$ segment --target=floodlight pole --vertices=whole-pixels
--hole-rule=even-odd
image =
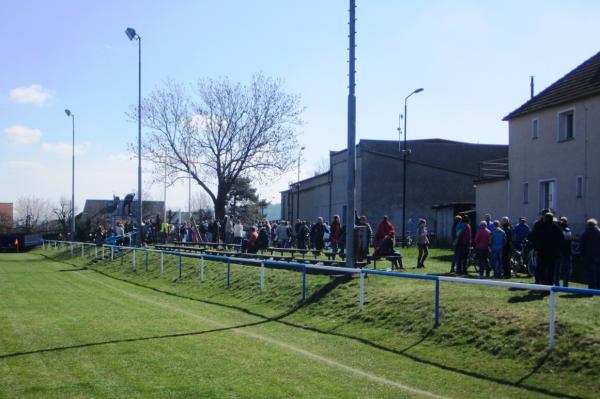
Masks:
[[[297,163],[298,163],[297,168],[297,183],[296,187],[297,189],[297,193],[296,204],[297,202],[296,211],[296,219],[300,219],[299,209],[300,211],[300,165],[301,161],[302,151],[306,149],[303,145],[299,151]]]
[[[73,113],[70,112],[66,115],[71,116],[72,122],[72,187],[71,210],[71,241],[75,241],[75,217],[74,213],[75,205],[74,186],[75,188],[75,122]]]
[[[136,245],[141,246],[143,241],[142,236],[143,215],[142,202],[142,164],[141,160],[142,156],[141,123],[141,38],[133,28],[127,28],[125,32],[130,40],[138,39],[138,232],[136,240]]]
[[[347,157],[347,205],[345,218],[346,230],[346,267],[354,267],[354,229],[355,221],[354,217],[355,209],[355,165],[356,161],[355,154],[356,116],[355,77],[355,25],[356,19],[355,14],[356,8],[356,4],[355,0],[350,0],[349,5],[349,83],[348,106]]]

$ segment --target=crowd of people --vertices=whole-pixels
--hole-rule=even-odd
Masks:
[[[600,230],[595,219],[588,219],[586,230],[580,235],[573,234],[566,216],[557,217],[548,209],[544,209],[532,228],[522,216],[514,227],[507,216],[494,221],[488,212],[474,229],[468,215],[456,215],[452,229],[453,256],[449,272],[467,275],[468,259],[475,255],[480,278],[511,278],[515,272],[510,259],[514,252],[534,251],[537,260],[534,274],[535,282],[540,284],[568,286],[573,271],[573,248],[575,244],[588,274],[589,287],[600,289]],[[133,236],[141,230],[144,243],[191,242],[203,242],[239,244],[242,251],[253,253],[271,247],[322,250],[326,249],[332,252],[334,260],[337,255],[345,256],[346,228],[337,214],[329,222],[320,217],[312,223],[299,219],[294,223],[284,220],[273,221],[262,220],[245,227],[240,220],[226,216],[222,219],[205,219],[198,223],[192,218],[187,222],[176,224],[162,222],[158,216],[153,220],[147,220],[139,230],[136,223],[117,221],[110,230],[99,224],[94,238],[99,242],[109,241],[119,245],[128,245]],[[395,258],[391,269],[403,269],[402,256],[397,249],[395,228],[387,216],[383,216],[376,229],[372,229],[366,216],[355,214],[355,226],[364,231],[364,244],[355,255],[357,259],[364,259],[372,252],[373,256]],[[418,247],[417,268],[424,268],[429,252],[430,243],[426,220],[420,218],[414,239]]]
[[[452,260],[450,273],[467,274],[467,259],[472,250],[476,255],[480,278],[488,277],[497,278],[510,278],[514,272],[511,262],[512,251],[517,251],[521,254],[527,251],[535,251],[535,263],[527,266],[533,268],[535,283],[547,285],[562,285],[568,288],[573,269],[573,248],[577,247],[588,275],[589,288],[600,289],[600,231],[596,219],[588,219],[585,231],[579,236],[575,235],[570,228],[568,218],[564,216],[557,217],[548,209],[544,209],[538,219],[531,228],[524,217],[519,218],[518,224],[514,227],[507,216],[503,217],[499,220],[492,220],[490,213],[484,215],[484,219],[480,221],[474,233],[471,228],[471,222],[468,216],[456,215],[452,231],[454,255]]]

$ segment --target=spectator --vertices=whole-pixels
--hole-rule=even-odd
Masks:
[[[503,273],[503,265],[502,261],[503,257],[502,255],[504,246],[505,246],[506,236],[505,232],[501,229],[499,221],[495,220],[493,223],[493,229],[490,236],[491,260],[491,265],[494,271],[494,278],[501,278]]]
[[[269,245],[269,234],[265,224],[264,222],[258,233],[258,236],[256,242],[256,247],[257,251],[260,250],[264,250],[268,249]]]
[[[374,239],[374,248],[377,249],[381,245],[381,241],[387,236],[395,236],[394,227],[389,221],[387,216],[383,216],[383,219],[378,226]]]
[[[281,221],[281,222],[277,228],[276,232],[277,236],[277,240],[279,244],[279,246],[283,248],[287,248],[289,247],[290,239],[291,237],[289,233],[290,231],[287,224],[287,221]]]
[[[316,224],[311,227],[310,232],[311,245],[314,249],[319,251],[323,249],[324,245],[324,235],[327,230],[322,217],[319,217]]]
[[[480,278],[483,278],[485,272],[485,277],[490,277],[490,266],[489,262],[490,248],[490,239],[491,233],[487,226],[487,222],[481,221],[474,241],[475,245],[475,250],[477,255],[477,259],[479,268],[479,274]]]
[[[466,215],[462,217],[463,226],[461,234],[458,237],[458,243],[457,247],[458,253],[458,259],[456,267],[457,268],[456,273],[467,275],[467,263],[468,259],[469,251],[471,247],[472,239],[472,232],[470,222],[470,218]]]
[[[212,240],[213,243],[218,243],[220,240],[221,232],[222,230],[221,225],[217,219],[215,219],[211,226]]]
[[[244,237],[244,229],[243,225],[239,219],[238,218],[235,222],[233,229],[234,239],[234,243],[237,244],[241,244]]]
[[[297,248],[300,249],[307,249],[308,247],[309,238],[310,234],[310,231],[307,225],[306,221],[301,221],[301,224],[298,232],[297,239]]]
[[[224,223],[225,239],[225,243],[229,244],[233,243],[234,235],[234,226],[233,222],[229,216],[225,216]]]
[[[369,249],[372,236],[372,229],[367,219],[366,215],[359,216],[355,210],[355,222],[357,226],[362,226],[366,227],[366,235],[367,233],[366,246],[362,253],[354,253],[356,259],[365,259],[369,254]]]
[[[258,235],[256,227],[252,226],[250,230],[250,233],[248,239],[245,239],[242,244],[241,251],[242,252],[253,253],[257,253],[258,251],[257,241],[258,239]]]
[[[394,251],[394,231],[389,235],[384,236],[380,243],[380,246],[375,249],[374,255],[383,257],[388,256],[396,256],[399,258],[393,258],[391,270],[399,269],[397,270],[403,269],[402,257],[400,253]]]
[[[455,273],[460,256],[459,240],[463,230],[464,224],[460,215],[456,215],[454,219],[452,230],[452,247],[454,251],[452,260],[450,273]]]
[[[417,268],[424,268],[425,266],[424,262],[428,256],[428,247],[430,243],[428,237],[427,225],[425,219],[420,219],[417,229],[417,235],[416,239],[418,248]]]
[[[554,282],[557,264],[562,254],[564,246],[564,239],[562,230],[554,221],[554,215],[549,212],[544,215],[543,220],[536,234],[536,249],[538,252],[538,262],[537,267],[540,272],[540,284],[552,285]]]
[[[501,227],[506,235],[506,239],[503,250],[503,255],[502,259],[503,267],[503,277],[507,279],[511,277],[511,273],[510,260],[512,248],[513,229],[507,216],[506,216],[501,219]]]
[[[591,289],[600,289],[600,230],[598,227],[598,223],[596,219],[589,219],[587,222],[587,226],[585,231],[580,238],[580,248],[585,268],[588,274],[588,287]]]
[[[522,250],[524,246],[523,243],[528,237],[530,233],[530,229],[526,222],[526,217],[519,217],[519,223],[514,227],[513,232],[513,244],[516,249]]]
[[[572,232],[568,225],[568,219],[563,216],[559,220],[558,224],[562,231],[564,240],[562,253],[559,262],[558,266],[555,271],[554,285],[560,285],[560,280],[562,279],[564,287],[568,287],[572,270],[572,255],[571,246],[573,238]]]
[[[484,220],[486,223],[488,230],[493,231],[494,227],[491,217],[491,215],[490,213],[486,213],[485,215],[484,213]]]
[[[335,258],[335,254],[337,254],[341,232],[341,225],[339,215],[334,215],[330,228],[330,240],[332,252],[334,253],[334,260]]]

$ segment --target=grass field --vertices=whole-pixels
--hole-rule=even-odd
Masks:
[[[148,272],[138,254],[137,271],[133,271],[131,254],[114,262],[93,260],[88,256],[71,258],[65,253],[52,249],[24,254],[0,254],[0,397],[140,397],[223,397],[240,398],[307,397],[404,398],[437,397],[460,398],[596,398],[600,396],[600,299],[561,294],[557,301],[557,350],[548,354],[548,298],[531,292],[449,284],[442,284],[441,326],[433,330],[433,283],[371,276],[367,281],[365,311],[358,310],[358,279],[308,275],[309,300],[300,303],[300,273],[268,269],[265,292],[259,292],[259,269],[232,265],[231,287],[226,289],[224,265],[206,262],[206,281],[199,281],[196,260],[185,260],[185,277],[178,280],[177,259],[167,256],[165,273],[160,275],[158,255],[150,255]],[[426,273],[444,273],[448,267],[445,251],[433,251]],[[412,249],[404,253],[408,265],[415,263]]]

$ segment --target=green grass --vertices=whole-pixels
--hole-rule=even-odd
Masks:
[[[548,298],[524,291],[441,283],[441,325],[433,330],[433,283],[373,276],[367,278],[365,311],[358,310],[358,280],[308,275],[309,299],[300,303],[301,274],[271,269],[266,271],[266,291],[260,293],[258,268],[232,265],[231,287],[227,290],[224,264],[206,262],[205,282],[198,281],[198,260],[184,259],[184,279],[178,280],[178,259],[166,256],[164,275],[159,273],[159,255],[149,256],[149,270],[145,272],[144,257],[137,254],[137,271],[132,270],[131,254],[112,262],[70,257],[54,249],[0,257],[0,397],[387,397],[427,397],[426,392],[452,398],[508,397],[598,397],[600,386],[600,298],[576,298],[571,295],[560,295],[557,300],[557,345],[555,353],[548,354]],[[433,249],[425,273],[447,273],[447,252]],[[406,266],[416,263],[413,249],[404,252]],[[379,376],[387,381],[378,381],[370,376]]]

